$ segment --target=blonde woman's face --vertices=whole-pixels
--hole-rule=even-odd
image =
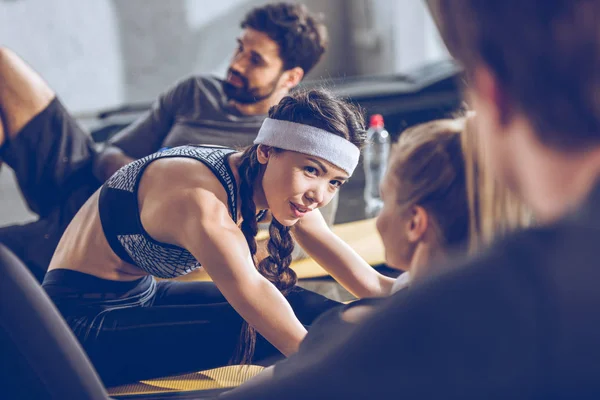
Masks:
[[[380,189],[384,205],[377,219],[376,224],[379,233],[384,244],[386,264],[393,268],[407,271],[410,267],[411,261],[411,247],[406,235],[406,226],[408,222],[398,203],[397,194],[401,189],[394,175],[393,168],[389,168],[381,185]]]

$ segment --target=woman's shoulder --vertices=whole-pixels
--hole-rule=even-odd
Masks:
[[[141,197],[151,196],[162,201],[170,200],[179,203],[183,201],[193,202],[195,198],[201,198],[207,206],[212,198],[227,203],[228,194],[221,180],[209,165],[192,158],[182,157],[166,157],[157,160],[148,166],[140,183],[140,193]]]
[[[219,178],[210,166],[196,159],[181,157],[169,157],[158,160],[148,167],[147,173],[150,177],[154,185],[158,185],[158,189],[164,192],[169,192],[173,190],[174,194],[181,193],[191,190],[218,192],[223,191],[223,186]]]

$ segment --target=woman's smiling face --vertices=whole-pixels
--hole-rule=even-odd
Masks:
[[[349,177],[346,172],[321,158],[292,151],[284,151],[261,145],[258,150],[258,160],[261,164],[266,165],[262,180],[262,186],[266,205],[277,220],[284,226],[291,226],[310,211],[325,206],[330,202],[341,186]]]

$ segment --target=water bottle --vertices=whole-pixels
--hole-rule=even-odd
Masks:
[[[383,116],[379,114],[375,114],[371,116],[367,137],[368,141],[363,153],[363,157],[365,173],[365,187],[364,191],[365,209],[365,214],[367,218],[374,217],[378,215],[383,205],[380,194],[379,188],[386,171],[390,148],[390,138],[389,133],[385,130]]]

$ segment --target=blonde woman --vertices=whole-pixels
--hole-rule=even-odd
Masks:
[[[438,265],[451,254],[474,254],[491,243],[494,239],[529,223],[532,218],[527,210],[505,186],[499,185],[490,173],[485,161],[487,149],[478,141],[474,126],[474,114],[462,118],[437,120],[416,126],[405,131],[393,148],[389,169],[381,188],[384,206],[377,225],[386,249],[386,258],[388,265],[411,273],[405,274],[396,282],[395,290],[407,285],[409,275],[416,278],[427,274],[430,267]]]

